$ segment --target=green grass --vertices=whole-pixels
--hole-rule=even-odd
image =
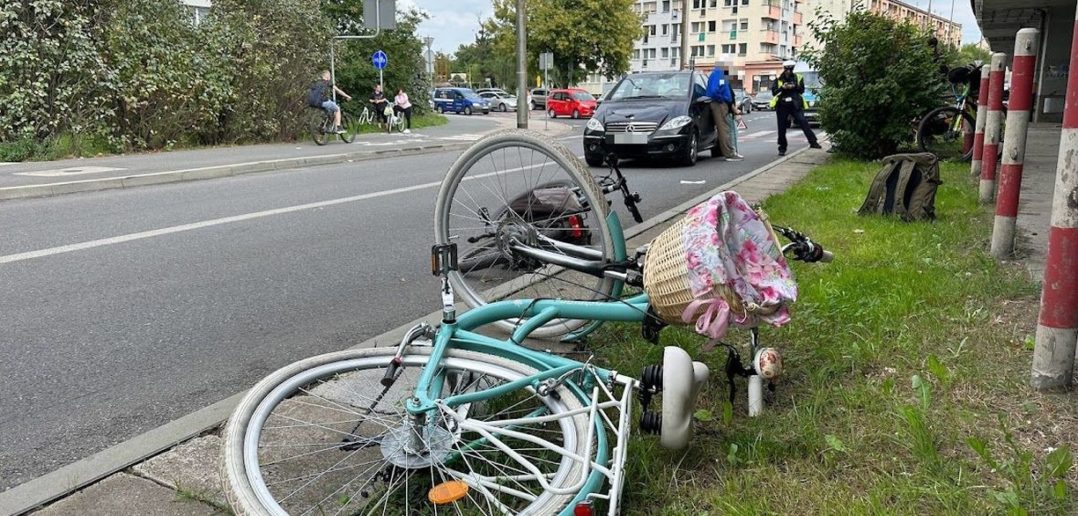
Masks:
[[[744,381],[739,382],[736,404],[728,406],[722,347],[704,356],[697,353],[703,339],[683,328],[666,328],[661,344],[683,346],[712,369],[712,380],[698,402],[697,434],[688,453],[662,450],[654,438],[637,436],[631,444],[625,490],[627,514],[1026,514],[1074,514],[1078,509],[1073,492],[1078,483],[1068,447],[1078,443],[1078,395],[1042,394],[1029,390],[1030,345],[1037,321],[1038,289],[1018,265],[997,263],[986,254],[992,215],[978,204],[975,184],[967,178],[969,165],[944,164],[936,206],[939,219],[934,223],[905,223],[889,218],[855,215],[879,165],[837,160],[814,171],[804,182],[764,203],[775,223],[793,225],[836,253],[833,264],[794,264],[800,291],[791,323],[781,329],[762,328],[762,342],[784,352],[786,370],[772,403],[758,419],[746,417]],[[619,371],[632,372],[661,361],[661,347],[641,341],[638,325],[606,325],[590,342],[598,361]],[[732,345],[747,342],[747,333],[734,330],[726,338]]]
[[[412,119],[412,129],[415,130],[430,127],[445,125],[448,123],[448,118],[442,115],[435,113],[426,113],[421,115],[414,115]],[[353,124],[353,130],[358,134],[382,133],[386,130],[380,127],[376,124]]]
[[[84,136],[71,133],[63,133],[42,141],[35,141],[31,139],[24,139],[7,142],[0,142],[0,162],[7,161],[11,162],[49,160],[54,160],[75,157],[88,157],[103,154],[110,154],[117,151],[101,136]]]

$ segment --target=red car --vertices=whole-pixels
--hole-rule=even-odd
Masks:
[[[553,118],[560,116],[569,116],[575,119],[583,117],[591,117],[597,106],[596,100],[591,94],[584,90],[580,89],[556,89],[551,90],[547,98],[547,103],[548,117]]]

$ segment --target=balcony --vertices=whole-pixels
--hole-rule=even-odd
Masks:
[[[796,47],[801,47],[803,43],[803,39],[801,35],[796,35],[794,39],[794,43]]]
[[[770,6],[767,12],[761,17],[776,20],[781,20],[781,14],[782,10],[779,6],[775,5],[776,6]]]
[[[762,43],[766,43],[777,44],[779,39],[779,34],[777,30],[762,29],[761,32],[762,35],[761,40]]]
[[[796,25],[803,25],[803,16],[801,12],[795,12],[793,16],[793,23]]]

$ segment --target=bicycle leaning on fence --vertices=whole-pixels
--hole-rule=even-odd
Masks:
[[[520,345],[536,329],[556,319],[642,322],[645,331],[658,331],[647,293],[614,300],[515,299],[492,302],[457,315],[453,274],[459,272],[458,245],[451,242],[435,244],[431,252],[432,273],[440,278],[441,325],[416,324],[394,347],[355,349],[313,357],[282,368],[259,382],[241,401],[225,429],[222,465],[229,499],[239,513],[264,514],[348,513],[423,514],[450,511],[460,514],[591,514],[597,510],[619,513],[634,399],[641,400],[640,430],[659,434],[662,445],[679,449],[689,442],[694,401],[710,372],[677,346],[664,348],[663,363],[645,368],[640,378]],[[592,216],[609,222],[610,235],[620,235],[620,225],[584,165],[566,149],[526,132],[510,131],[484,138],[457,160],[446,179],[478,164],[494,165],[490,152],[505,151],[506,156],[543,155],[528,166],[504,166],[484,177],[543,186],[546,167],[556,164],[572,177]],[[516,255],[538,258],[559,255],[560,265],[577,273],[635,285],[646,254],[627,259],[623,240],[609,239],[617,261],[606,260],[591,247],[537,236],[546,220],[523,222],[517,215],[506,216],[501,239]],[[830,255],[802,234],[781,227],[779,232],[792,241],[781,250],[802,261],[818,261]],[[506,320],[517,321],[508,339],[478,334],[479,327]],[[734,375],[760,376],[760,350],[753,360]],[[511,200],[489,191],[491,203]],[[490,232],[482,223],[474,231]]]

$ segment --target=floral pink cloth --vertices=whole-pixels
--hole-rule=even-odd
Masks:
[[[796,284],[778,243],[765,223],[740,195],[730,190],[718,194],[688,211],[689,220],[682,233],[689,274],[689,281],[694,299],[681,316],[685,323],[695,323],[697,332],[715,339],[722,338],[731,322],[740,326],[754,326],[761,320],[778,327],[789,321],[790,317],[786,304],[795,301],[797,294]],[[747,309],[744,313],[731,313],[731,308],[718,289],[723,285],[735,293]],[[768,307],[779,305],[778,310],[768,314],[753,314],[753,307]]]

